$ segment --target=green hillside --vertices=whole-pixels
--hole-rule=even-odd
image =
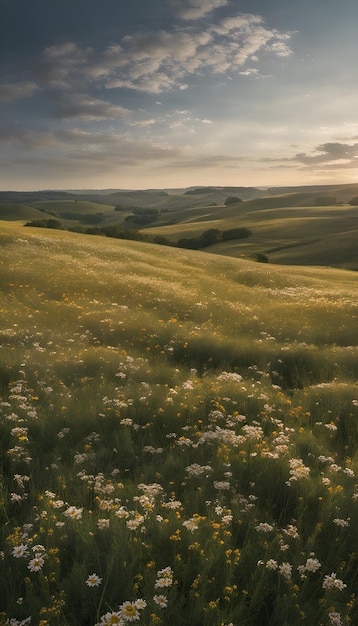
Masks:
[[[358,514],[358,291],[356,274],[347,270],[266,264],[203,252],[41,228],[24,228],[21,222],[2,221],[0,225],[0,438],[2,452],[0,470],[0,544],[3,566],[0,572],[0,614],[2,623],[62,626],[100,626],[131,621],[152,625],[195,626],[330,624],[332,614],[343,623],[357,624]]]
[[[5,202],[0,202],[0,220],[8,220],[12,221],[23,220],[40,219],[44,217],[43,213],[35,208],[29,205],[15,203]]]
[[[104,212],[108,213],[113,211],[114,206],[95,202],[80,200],[56,200],[50,201],[46,200],[44,201],[38,201],[33,203],[33,206],[46,212],[56,212],[59,216],[64,213],[71,212],[78,213],[79,216],[84,213],[91,213]]]
[[[206,249],[211,253],[254,258],[259,253],[264,253],[272,263],[311,265],[326,265],[358,269],[358,208],[349,205],[319,206],[300,206],[288,205],[288,200],[286,196],[284,200],[269,197],[266,209],[264,199],[241,203],[220,209],[215,207],[196,210],[192,218],[185,213],[181,222],[179,214],[175,224],[159,227],[153,226],[150,230],[152,235],[162,235],[174,242],[183,237],[197,237],[207,229],[215,228],[223,231],[239,226],[249,228],[252,233],[249,239],[218,243]]]
[[[110,191],[91,195],[87,192],[24,192],[23,197],[32,204],[0,203],[0,213],[4,219],[31,220],[49,215],[60,219],[65,228],[85,232],[92,228],[96,234],[107,233],[106,228],[115,227],[121,231],[139,231],[147,240],[195,248],[195,242],[182,242],[183,239],[200,239],[204,233],[210,230],[220,231],[214,241],[209,241],[204,250],[211,253],[254,260],[258,258],[267,260],[272,264],[305,265],[326,265],[354,270],[358,270],[358,206],[352,205],[352,199],[358,196],[358,185],[328,185],[261,190],[253,188],[235,187],[201,187],[178,190],[162,190]],[[249,230],[251,235],[243,239],[226,238],[225,232],[240,228]],[[0,197],[21,197],[21,192],[1,192]]]

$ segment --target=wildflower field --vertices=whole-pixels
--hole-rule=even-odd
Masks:
[[[358,623],[358,285],[356,272],[323,268],[274,266],[187,250],[44,229],[25,229],[20,222],[0,223],[1,269],[0,383],[1,515],[0,624],[50,626],[166,625],[179,626],[335,626]]]

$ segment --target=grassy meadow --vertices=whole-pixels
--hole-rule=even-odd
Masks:
[[[358,274],[344,269],[264,264],[229,256],[41,228],[23,228],[23,222],[5,221],[0,222],[0,369],[1,521],[0,624],[51,626],[165,625],[182,626],[334,626],[358,624]]]

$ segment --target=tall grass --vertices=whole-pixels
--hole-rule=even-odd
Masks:
[[[1,541],[0,608],[1,624],[36,624],[43,626],[89,626],[129,622],[201,626],[309,624],[322,626],[358,622],[357,593],[358,447],[357,326],[357,289],[355,275],[348,272],[271,267],[133,242],[103,240],[62,232],[42,232],[4,223],[2,252],[0,445],[1,449]]]

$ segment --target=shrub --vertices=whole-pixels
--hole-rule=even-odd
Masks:
[[[165,237],[161,235],[156,235],[153,239],[153,243],[161,245],[165,245],[170,246],[171,244],[171,242]]]
[[[35,219],[30,222],[26,222],[25,226],[36,227],[48,228],[53,229],[63,229],[63,225],[62,225],[61,221],[53,218],[51,218],[46,220]]]
[[[191,249],[198,249],[210,246],[220,241],[222,236],[222,231],[218,229],[209,229],[203,232],[199,238],[182,238],[178,240],[177,245],[179,247]]]
[[[134,222],[139,225],[144,225],[152,222],[156,219],[151,215],[137,215],[133,214],[127,216],[124,221],[127,222]]]
[[[267,263],[269,261],[268,256],[262,253],[258,253],[256,256],[256,260],[259,262],[263,263]]]
[[[224,205],[226,206],[240,202],[242,202],[242,199],[238,197],[232,196],[225,199]]]
[[[185,248],[197,250],[198,249],[203,246],[200,245],[201,243],[199,238],[182,238],[178,240],[177,245],[180,248]]]
[[[129,230],[123,229],[116,225],[112,226],[103,227],[100,229],[100,233],[110,237],[122,239],[143,241],[147,238],[136,230]]]
[[[220,241],[222,237],[222,232],[221,230],[212,228],[213,229],[207,229],[209,230],[203,232],[200,238],[200,239],[202,243],[202,247],[204,247],[212,245]]]
[[[225,241],[247,238],[248,237],[252,234],[251,230],[245,227],[238,227],[240,228],[235,228],[227,230],[222,233],[222,240]]]
[[[85,234],[96,235],[102,235],[101,229],[98,227],[89,227],[84,230]]]

